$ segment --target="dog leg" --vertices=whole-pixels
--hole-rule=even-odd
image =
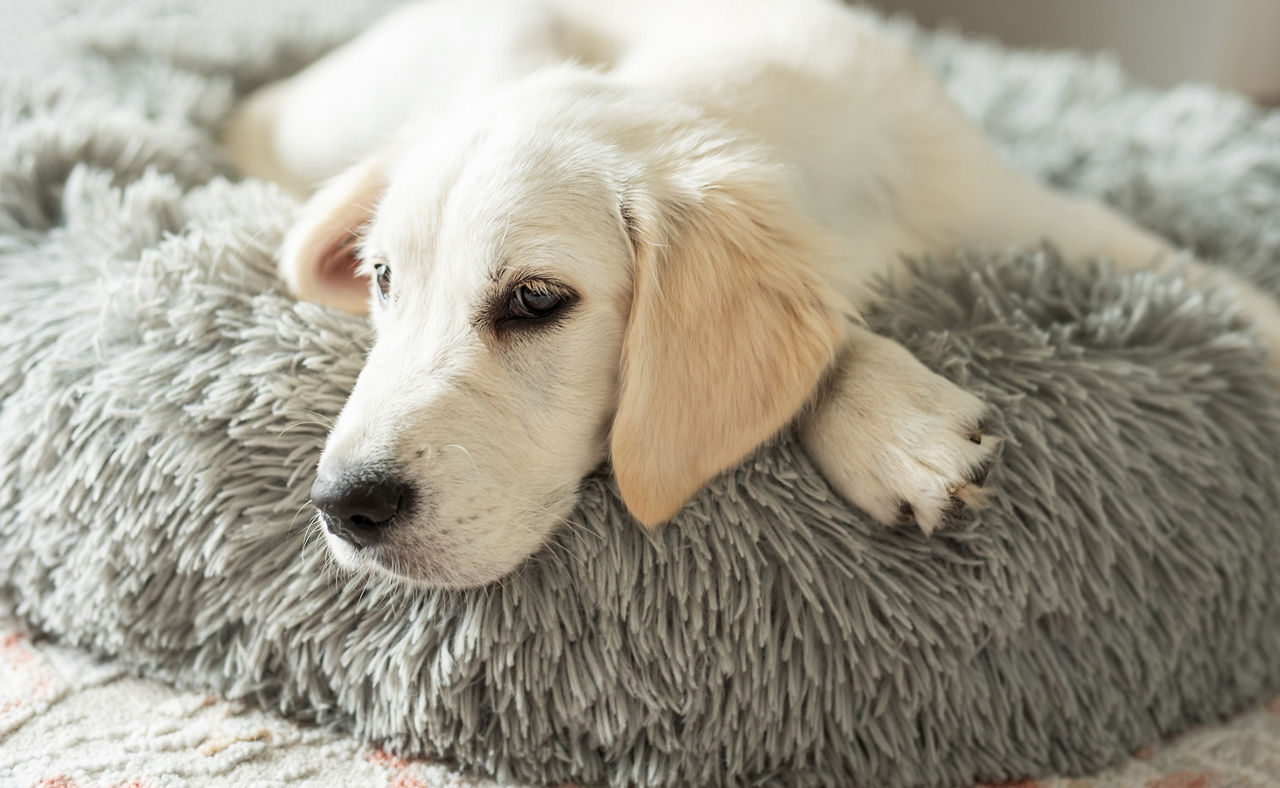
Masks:
[[[390,152],[427,134],[475,101],[549,63],[573,59],[591,62],[584,36],[570,36],[561,18],[544,3],[526,3],[510,0],[435,0],[403,5],[360,34],[295,75],[260,89],[236,109],[223,132],[223,140],[233,164],[246,175],[273,180],[303,198],[351,165],[379,151]]]
[[[981,504],[986,493],[982,486],[998,438],[982,433],[985,403],[925,367],[902,346],[854,326],[847,346],[834,368],[817,405],[801,425],[801,441],[825,477],[844,498],[886,524],[914,521],[929,533],[964,506]],[[1070,261],[1106,257],[1123,270],[1167,270],[1179,273],[1191,284],[1222,289],[1232,295],[1272,351],[1273,363],[1280,364],[1280,304],[1226,271],[1194,260],[1095,201],[1058,193],[1003,168],[992,159],[982,191],[988,200],[957,200],[951,215],[964,230],[930,246],[996,248],[1053,242]]]
[[[981,247],[1034,246],[1048,239],[1072,262],[1099,258],[1107,259],[1124,271],[1150,270],[1177,273],[1193,286],[1221,290],[1232,297],[1270,350],[1273,364],[1280,366],[1280,303],[1224,268],[1203,263],[1135,224],[1093,199],[1060,193],[999,166],[1003,172],[988,171],[987,179],[1003,186],[983,201],[968,201],[972,213],[964,224],[965,232],[956,245]]]
[[[835,367],[815,409],[801,424],[801,441],[827,480],[845,498],[884,524],[914,521],[928,534],[963,506],[980,504],[985,494],[982,485],[998,439],[983,433],[984,402],[928,369],[901,345],[859,327],[851,327],[849,341]]]

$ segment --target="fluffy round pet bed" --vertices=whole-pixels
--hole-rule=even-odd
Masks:
[[[336,573],[310,529],[306,490],[328,426],[359,369],[369,333],[362,321],[294,301],[278,290],[271,261],[295,203],[267,184],[231,180],[212,139],[237,93],[298,66],[348,30],[348,21],[276,11],[204,20],[120,10],[91,25],[76,53],[45,73],[0,81],[0,600],[58,639],[125,658],[146,674],[240,698],[509,779],[627,784],[948,785],[1094,770],[1165,734],[1257,702],[1280,690],[1280,475],[1280,389],[1258,346],[1224,301],[1157,275],[1120,276],[1104,264],[1073,271],[1046,250],[921,262],[910,286],[889,286],[870,323],[994,406],[1004,443],[989,508],[934,536],[877,526],[839,502],[788,436],[711,486],[653,540],[629,520],[608,477],[589,478],[571,525],[520,573],[483,591],[417,593]],[[1111,66],[1074,57],[1023,54],[901,28],[1018,165],[1067,188],[1098,194],[1142,223],[1274,289],[1280,245],[1280,118],[1203,88],[1156,94],[1128,87]]]

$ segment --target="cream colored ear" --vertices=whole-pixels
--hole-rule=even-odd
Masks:
[[[624,345],[619,401],[611,436],[611,460],[624,500],[635,517],[650,528],[671,519],[708,480],[734,465],[787,424],[807,402],[842,342],[845,326],[843,301],[819,274],[819,231],[802,218],[774,186],[745,169],[735,177],[722,178],[683,197],[628,195],[623,209],[636,249],[633,300]]]
[[[358,261],[354,253],[361,231],[370,219],[386,185],[382,159],[371,159],[353,166],[322,187],[304,206],[298,220],[285,237],[280,262],[280,273],[289,288],[302,299],[322,303],[355,313],[368,311],[369,282],[358,274]]]

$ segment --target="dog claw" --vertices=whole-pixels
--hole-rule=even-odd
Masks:
[[[841,368],[834,386],[805,424],[803,436],[811,456],[839,494],[886,526],[914,522],[928,534],[968,508],[981,507],[988,495],[985,485],[1000,439],[987,433],[988,406],[981,400],[923,366],[902,347],[877,335],[858,335],[858,364]],[[897,382],[888,389],[881,383],[888,376]]]

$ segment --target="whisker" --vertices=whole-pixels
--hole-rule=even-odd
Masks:
[[[265,223],[249,237],[235,254],[234,259],[238,262],[243,262],[243,256],[250,245],[269,229],[283,221],[283,217],[277,217]]]
[[[282,437],[295,428],[306,426],[316,426],[320,427],[326,431],[331,431],[332,425],[313,420],[305,420],[291,423],[276,434],[277,439]]]
[[[295,511],[289,525],[289,530],[292,531],[297,523],[298,517],[302,514],[304,510],[313,505],[312,499],[308,498]],[[318,519],[318,512],[309,525],[315,526],[319,524]],[[307,528],[306,533],[312,532],[315,528]],[[306,544],[304,539],[304,545]]]
[[[465,447],[458,444],[447,444],[441,448],[451,448],[456,449],[463,453],[471,462],[473,468],[478,474],[479,468],[473,456]]]
[[[324,413],[308,408],[299,408],[295,407],[290,410],[300,415],[309,417],[317,422],[325,425],[331,428],[336,422],[336,417],[334,414]]]

